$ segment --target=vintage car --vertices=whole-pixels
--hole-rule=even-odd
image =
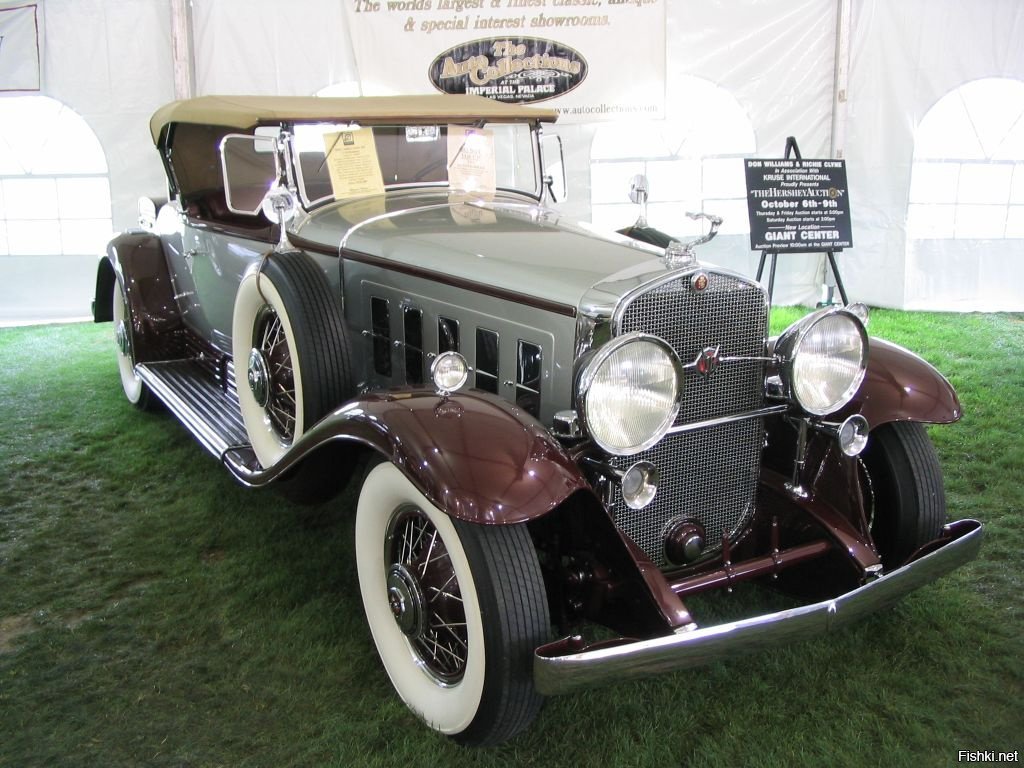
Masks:
[[[128,400],[143,409],[161,402],[238,481],[253,488],[273,485],[295,500],[323,502],[350,481],[361,483],[354,524],[359,589],[376,649],[399,696],[426,725],[465,744],[493,744],[517,734],[536,717],[544,696],[699,665],[829,630],[880,608],[976,556],[982,527],[971,519],[947,524],[941,470],[923,424],[953,422],[961,416],[957,396],[942,375],[910,351],[867,336],[864,306],[826,306],[769,339],[767,293],[760,283],[700,261],[686,243],[596,231],[553,210],[563,193],[560,140],[548,130],[557,113],[471,97],[438,95],[376,98],[205,97],[171,103],[154,114],[150,128],[169,181],[169,202],[110,243],[97,275],[94,319],[113,322],[121,380]],[[706,627],[688,610],[687,598],[757,579],[800,597],[799,607]]]

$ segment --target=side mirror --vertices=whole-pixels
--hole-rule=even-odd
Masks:
[[[550,196],[551,202],[558,203],[563,202],[567,199],[568,193],[564,162],[563,148],[560,136],[553,135],[542,135],[540,141],[543,166],[542,175],[543,193]]]
[[[254,130],[255,141],[254,142],[254,150],[256,153],[265,154],[276,152],[282,129],[278,126],[257,126]]]

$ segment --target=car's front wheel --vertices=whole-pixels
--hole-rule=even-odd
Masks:
[[[383,665],[402,700],[428,726],[465,744],[484,745],[502,742],[530,725],[543,703],[532,682],[533,651],[549,634],[549,613],[536,553],[525,525],[478,525],[454,520],[435,506],[391,463],[379,463],[367,474],[359,497],[355,527],[357,567],[365,613]]]
[[[946,519],[946,507],[942,474],[937,454],[923,425],[915,422],[896,422],[882,425],[872,431],[863,459],[869,481],[866,489],[869,499],[873,499],[872,535],[886,571],[899,566],[920,547],[938,537]]]
[[[236,293],[232,332],[233,356],[241,414],[254,452],[264,468],[274,464],[313,424],[351,395],[350,354],[343,320],[323,273],[309,256],[301,252],[271,253],[258,269],[245,274]]]

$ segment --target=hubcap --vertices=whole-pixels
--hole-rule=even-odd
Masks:
[[[125,321],[121,320],[118,324],[115,331],[115,340],[118,348],[125,357],[130,357],[131,353],[130,338]]]
[[[250,352],[247,369],[247,378],[248,384],[257,404],[261,407],[266,407],[270,398],[270,381],[269,370],[266,358],[259,349],[253,348]]]
[[[403,565],[395,564],[390,567],[387,580],[389,604],[395,620],[399,627],[406,636],[415,637],[420,636],[424,629],[423,616],[424,599],[419,585],[415,577]]]

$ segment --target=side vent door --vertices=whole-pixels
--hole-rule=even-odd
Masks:
[[[503,398],[543,422],[552,416],[555,399],[552,387],[555,336],[549,331],[469,308],[459,306],[363,279],[359,296],[363,305],[356,314],[361,318],[363,344],[361,360],[365,374],[364,388],[369,391],[398,387],[431,388],[430,367],[437,354],[455,350],[463,355],[472,369],[468,386]]]

